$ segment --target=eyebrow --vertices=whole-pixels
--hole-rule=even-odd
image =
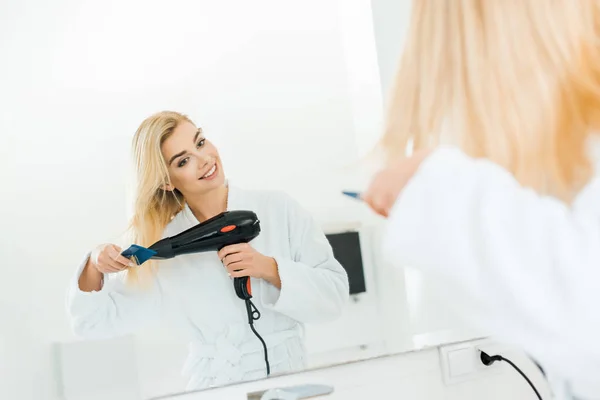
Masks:
[[[168,164],[171,165],[174,160],[179,157],[185,154],[186,152],[187,151],[182,151],[176,154],[171,157]],[[202,129],[200,128],[198,128],[193,140],[193,143],[196,143],[197,140],[199,135],[202,133]]]

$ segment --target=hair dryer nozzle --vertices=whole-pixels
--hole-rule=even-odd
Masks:
[[[127,258],[131,259],[135,261],[137,265],[140,265],[157,254],[156,251],[137,245],[133,244],[127,249],[122,252],[121,255]]]
[[[172,244],[170,238],[165,238],[153,244],[149,249],[154,251],[155,255],[151,258],[158,259],[165,259],[172,258],[176,256],[175,252],[173,250]]]

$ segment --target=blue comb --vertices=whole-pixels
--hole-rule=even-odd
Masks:
[[[153,256],[157,254],[157,252],[141,246],[133,244],[128,248],[121,253],[121,255],[127,258],[132,259],[138,265],[142,264]]]
[[[343,194],[347,196],[351,197],[358,200],[362,200],[362,195],[360,192],[346,191],[342,191]]]

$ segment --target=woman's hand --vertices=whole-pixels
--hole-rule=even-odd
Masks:
[[[105,273],[114,273],[119,272],[129,267],[136,266],[133,262],[120,254],[122,250],[121,248],[113,244],[103,244],[94,249],[91,254],[90,259],[92,265],[98,272]]]
[[[103,285],[103,273],[115,273],[136,265],[132,261],[120,255],[121,249],[117,246],[113,244],[103,244],[93,250],[78,280],[80,290],[88,292],[101,290]]]
[[[378,214],[387,218],[400,193],[418,169],[424,159],[432,153],[433,149],[423,149],[415,152],[411,157],[402,159],[395,162],[376,174],[373,178],[367,191],[363,194],[362,199]]]
[[[246,243],[242,243],[225,247],[218,252],[218,255],[228,272],[230,277],[234,278],[248,276],[266,280],[278,288],[280,288],[281,284],[277,267],[277,263],[274,258],[263,255]]]

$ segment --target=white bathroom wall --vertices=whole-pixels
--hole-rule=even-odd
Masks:
[[[384,100],[387,100],[396,75],[399,58],[401,52],[407,35],[411,5],[411,0],[370,0],[373,20],[373,29],[376,45],[381,87]]]

